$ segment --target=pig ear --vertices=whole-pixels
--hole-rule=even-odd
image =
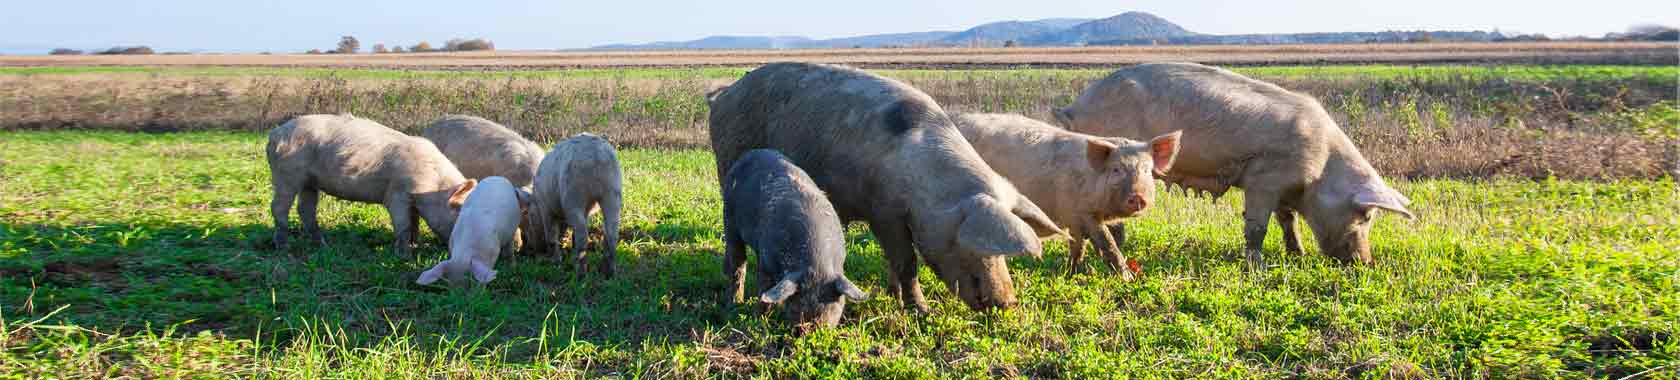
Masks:
[[[527,191],[523,189],[515,189],[515,193],[517,201],[519,208],[523,211],[527,210],[530,206],[530,202],[531,194]]]
[[[1408,199],[1391,188],[1379,183],[1361,186],[1354,196],[1353,201],[1362,211],[1367,212],[1373,209],[1382,209],[1398,213],[1408,219],[1415,219],[1414,214],[1407,209]]]
[[[1073,114],[1069,108],[1053,108],[1052,112],[1055,120],[1063,129],[1070,129],[1074,118]]]
[[[767,304],[780,304],[797,292],[797,283],[798,273],[790,273],[782,278],[776,285],[762,293],[760,297],[760,301]]]
[[[1170,170],[1180,149],[1180,138],[1183,131],[1176,131],[1152,138],[1149,143],[1150,155],[1153,161],[1154,173],[1157,176],[1164,176],[1166,172]]]
[[[964,202],[961,210],[963,217],[956,234],[956,244],[965,251],[984,256],[1013,256],[1025,254],[1037,257],[1041,256],[1042,247],[1036,231],[1021,218],[1005,209],[989,196],[981,195]],[[1036,212],[1036,205],[1032,210],[1042,217],[1042,212]]]
[[[445,267],[448,262],[446,259],[445,261],[440,263],[428,270],[421,273],[416,281],[416,284],[423,285],[430,285],[441,279]]]
[[[481,284],[486,284],[492,281],[496,276],[497,272],[484,263],[474,260],[471,264],[471,272],[475,280]]]
[[[843,277],[835,282],[836,289],[843,295],[853,301],[863,301],[869,298],[868,294],[860,289],[853,283],[844,277]]]
[[[459,210],[465,202],[467,197],[477,184],[477,180],[473,179],[469,179],[457,189],[450,197],[448,204],[452,209]]]
[[[1013,214],[1020,218],[1030,226],[1039,237],[1046,237],[1063,235],[1066,232],[1061,228],[1031,201],[1023,196],[1012,210]]]
[[[1104,171],[1109,158],[1118,147],[1116,145],[1100,139],[1091,138],[1087,140],[1087,151],[1086,157],[1090,168],[1099,173]]]

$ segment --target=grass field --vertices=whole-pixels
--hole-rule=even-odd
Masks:
[[[298,114],[350,112],[413,133],[444,114],[463,113],[490,118],[538,139],[554,139],[585,131],[606,135],[629,147],[700,148],[706,144],[704,93],[727,84],[749,69],[737,67],[481,71],[241,67],[0,67],[0,130],[264,131]],[[1330,65],[1326,66],[1236,67],[1232,69],[1318,98],[1381,171],[1411,178],[1652,179],[1680,171],[1680,104],[1674,94],[1680,86],[1680,66],[1528,65],[1478,66]],[[901,79],[933,96],[946,110],[964,112],[1014,112],[1048,121],[1051,107],[1067,105],[1087,85],[1112,69],[1032,69],[1004,70],[874,70],[880,74]]]
[[[927,271],[920,276],[936,312],[927,316],[910,315],[882,290],[885,278],[879,249],[859,225],[851,227],[847,273],[876,298],[849,307],[842,328],[799,336],[759,313],[723,314],[713,303],[722,284],[719,202],[709,154],[699,150],[640,148],[624,149],[627,207],[619,278],[574,280],[550,258],[521,257],[501,263],[498,280],[480,291],[415,286],[412,278],[445,256],[435,239],[427,238],[413,260],[391,254],[388,221],[377,206],[323,200],[322,221],[332,246],[269,249],[268,182],[260,135],[248,132],[132,134],[127,132],[0,132],[0,378],[103,377],[401,378],[1008,378],[1676,378],[1680,367],[1680,190],[1672,178],[1597,182],[1428,179],[1393,183],[1414,201],[1415,222],[1385,215],[1373,228],[1375,266],[1346,268],[1321,255],[1284,256],[1274,228],[1267,248],[1279,267],[1257,273],[1242,270],[1238,193],[1216,202],[1170,195],[1132,224],[1124,251],[1143,264],[1142,280],[1126,284],[1093,267],[1091,274],[1065,277],[1065,245],[1052,241],[1043,260],[1019,258],[1010,261],[1022,302],[1018,310],[984,313],[970,312]]]
[[[753,66],[780,61],[840,63],[878,68],[896,68],[1097,67],[1166,61],[1187,61],[1221,65],[1334,64],[1615,64],[1676,65],[1680,59],[1672,42],[1559,42],[1254,45],[1101,46],[1046,48],[948,48],[611,51],[505,51],[453,53],[318,55],[296,54],[189,54],[57,56],[0,56],[0,66],[246,66],[279,67],[520,69]]]

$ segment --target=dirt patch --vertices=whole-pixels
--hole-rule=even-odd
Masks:
[[[701,349],[706,354],[708,361],[708,367],[713,370],[742,375],[750,375],[756,373],[758,360],[741,353],[730,347],[706,347]]]
[[[125,266],[115,258],[81,258],[49,262],[42,266],[42,271],[37,273],[43,274],[42,283],[56,286],[71,287],[93,286],[114,292],[119,292],[127,289],[127,282],[123,280],[122,272]],[[31,276],[35,273],[23,273],[24,276]]]
[[[1625,355],[1629,353],[1653,350],[1661,342],[1665,342],[1673,338],[1670,334],[1658,331],[1640,330],[1622,332],[1618,334],[1613,334],[1578,338],[1588,343],[1588,352],[1595,356],[1614,356]]]

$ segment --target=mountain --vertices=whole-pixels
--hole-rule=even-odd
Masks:
[[[1070,19],[1064,18],[1027,21],[1004,21],[985,24],[957,33],[945,37],[940,40],[951,45],[960,46],[978,45],[983,46],[997,46],[1009,41],[1023,42],[1027,38],[1068,29],[1077,25],[1092,21],[1091,19]]]
[[[1487,42],[1504,40],[1506,36],[1498,32],[1472,31],[1386,31],[1384,32],[1353,32],[1231,35],[1193,35],[1157,38],[1123,39],[1089,41],[1089,45],[1148,45],[1165,44],[1188,45],[1253,45],[1276,44],[1335,44],[1358,43],[1397,43],[1426,41],[1449,42]]]
[[[904,46],[911,46],[930,41],[940,40],[957,32],[947,31],[933,31],[931,32],[919,32],[871,35],[810,41],[806,47],[823,47],[834,48],[867,47]]]
[[[1044,45],[1057,46],[1084,45],[1093,41],[1151,39],[1191,36],[1196,34],[1160,17],[1144,12],[1128,12],[1112,17],[1081,23],[1062,31],[1040,34],[1029,38],[1024,42],[1028,45]]]
[[[1021,46],[1145,45],[1162,44],[1203,45],[1226,44],[1309,44],[1430,41],[1498,41],[1507,38],[1496,32],[1470,31],[1411,31],[1214,35],[1195,33],[1165,19],[1148,13],[1133,11],[1102,19],[1057,18],[1026,21],[1006,21],[987,23],[958,32],[941,31],[881,34],[819,40],[796,36],[767,37],[749,36],[716,36],[690,41],[602,45],[591,49],[756,49],[882,47],[935,47],[1004,46],[1010,40]]]

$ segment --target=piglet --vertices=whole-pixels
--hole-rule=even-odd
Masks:
[[[751,247],[757,256],[757,278],[760,303],[783,305],[786,319],[798,325],[831,327],[838,324],[847,299],[864,300],[868,296],[844,276],[846,249],[841,221],[832,204],[806,173],[777,151],[755,148],[735,161],[724,182],[724,238],[727,246],[723,272],[731,281],[724,295],[725,306],[731,306],[744,295],[745,249]]]
[[[466,199],[452,232],[449,244],[450,257],[420,275],[415,283],[429,285],[442,278],[453,284],[462,284],[465,276],[470,274],[477,283],[484,284],[493,280],[496,275],[494,267],[499,255],[511,253],[514,246],[514,237],[528,200],[528,194],[514,186],[508,179],[498,176],[492,176],[479,181],[479,185]]]

